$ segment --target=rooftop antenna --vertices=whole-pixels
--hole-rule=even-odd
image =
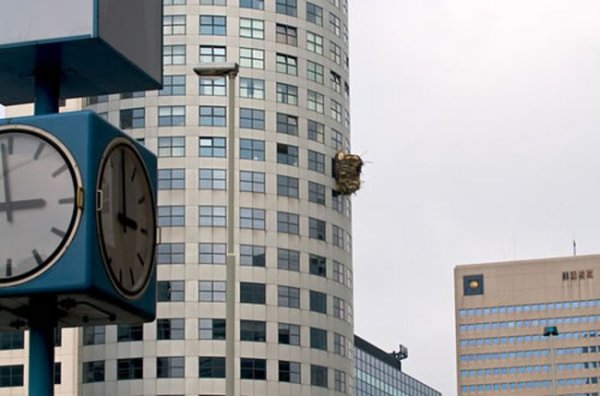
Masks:
[[[573,256],[576,256],[577,254],[576,250],[577,248],[576,241],[574,240],[572,241],[573,245]]]
[[[399,350],[398,352],[394,351],[391,353],[392,357],[393,357],[400,362],[401,361],[407,358],[408,358],[408,350],[404,345],[400,344],[399,346]]]

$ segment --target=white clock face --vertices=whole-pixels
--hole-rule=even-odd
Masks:
[[[118,139],[108,149],[101,163],[98,186],[98,219],[99,235],[103,258],[112,282],[119,292],[128,298],[137,297],[145,288],[153,270],[156,233],[156,226],[154,202],[145,166],[131,144],[124,139]]]
[[[80,178],[69,153],[55,138],[40,130],[24,126],[7,126],[0,129],[0,287],[24,281],[38,275],[53,264],[62,254],[73,236],[81,213],[77,204]]]

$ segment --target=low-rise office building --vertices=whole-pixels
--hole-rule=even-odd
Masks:
[[[388,353],[356,335],[355,334],[354,339],[355,351],[354,355],[355,375],[355,396],[441,396],[441,393],[429,386],[402,371],[401,359],[408,356],[406,352],[394,353]]]

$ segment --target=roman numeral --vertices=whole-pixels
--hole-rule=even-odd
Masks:
[[[138,252],[137,255],[138,260],[143,267],[145,264],[145,263],[142,257]]]
[[[7,277],[11,277],[12,275],[12,259],[8,258],[6,262],[5,275]]]
[[[131,283],[133,285],[135,284],[135,280],[134,276],[133,269],[131,269],[130,267],[129,272]]]
[[[136,176],[137,168],[134,168],[132,175],[130,180],[133,182]]]

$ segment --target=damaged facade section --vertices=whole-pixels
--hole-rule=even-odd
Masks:
[[[336,180],[336,189],[339,194],[349,195],[359,190],[361,183],[360,178],[363,161],[358,155],[345,153],[341,150],[339,150],[334,157],[334,177]]]

